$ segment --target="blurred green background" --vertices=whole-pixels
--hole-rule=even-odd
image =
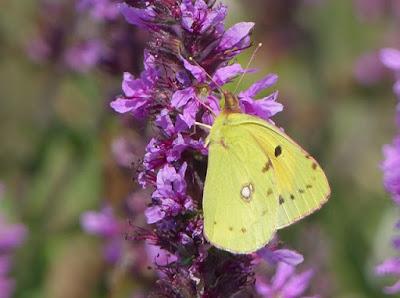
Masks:
[[[281,1],[250,1],[224,1],[229,7],[228,24],[243,20],[257,22],[253,40],[264,44],[257,56],[254,64],[260,71],[245,78],[242,88],[268,72],[278,73],[280,79],[277,88],[285,110],[275,118],[276,122],[320,161],[329,178],[333,190],[331,200],[323,209],[305,220],[283,231],[281,235],[286,244],[305,255],[305,267],[313,266],[320,270],[313,283],[312,293],[322,293],[323,297],[384,297],[380,289],[390,281],[374,277],[373,267],[394,253],[391,249],[390,240],[394,233],[393,226],[399,213],[382,186],[382,174],[379,167],[382,159],[382,145],[390,143],[395,133],[394,121],[396,100],[391,90],[392,78],[388,72],[357,62],[362,56],[399,42],[400,21],[388,9],[378,16],[363,18],[355,2],[349,0]],[[27,53],[28,44],[38,33],[38,25],[41,8],[39,1],[1,1],[0,9],[0,179],[6,186],[5,200],[0,201],[1,209],[10,221],[24,223],[29,229],[28,238],[16,254],[12,275],[17,281],[16,297],[129,297],[121,290],[109,291],[116,272],[102,258],[102,240],[83,233],[79,221],[80,213],[92,209],[99,210],[105,201],[119,209],[126,195],[137,187],[132,180],[134,170],[120,169],[113,160],[110,147],[115,138],[128,135],[136,137],[108,107],[108,102],[119,93],[122,74],[109,74],[98,69],[82,74],[67,71],[55,63],[34,63]],[[134,288],[137,281],[122,278],[121,287]],[[379,78],[364,81],[357,77],[357,72]],[[240,56],[240,62],[246,64],[251,53]],[[56,21],[66,22],[66,17]]]

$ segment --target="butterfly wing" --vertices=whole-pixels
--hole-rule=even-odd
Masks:
[[[278,128],[266,122],[259,118],[243,114],[233,114],[231,121],[233,126],[243,126],[263,150],[270,160],[272,165],[270,168],[273,172],[276,180],[279,197],[278,219],[276,227],[278,229],[285,227],[301,219],[319,209],[328,199],[331,193],[329,184],[324,172],[318,163],[305,151],[289,137]]]
[[[274,234],[278,218],[278,195],[272,171],[262,173],[262,169],[268,160],[263,150],[254,140],[252,135],[242,126],[233,127],[224,124],[220,115],[216,120],[210,133],[209,142],[209,152],[208,167],[203,196],[204,228],[205,237],[214,245],[219,248],[235,253],[248,253],[253,252],[267,244]]]

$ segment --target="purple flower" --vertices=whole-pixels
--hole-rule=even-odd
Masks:
[[[242,22],[236,24],[230,28],[223,34],[218,47],[219,50],[226,50],[230,49],[234,51],[237,49],[243,49],[249,46],[250,42],[250,38],[249,35],[255,24],[252,22]]]
[[[299,297],[303,297],[303,295],[309,286],[310,280],[314,274],[313,270],[308,270],[298,274],[295,271],[295,267],[283,262],[278,263],[276,271],[274,276],[270,282],[259,276],[256,279],[256,287],[257,293],[263,297],[269,298],[274,297],[294,298]]]
[[[180,6],[181,14],[181,21],[183,28],[191,32],[198,33],[203,33],[209,29],[221,25],[226,16],[227,11],[227,7],[223,5],[219,5],[219,6],[215,8],[211,8],[202,0],[196,0],[193,4],[193,1],[189,0],[183,0]]]
[[[253,98],[261,91],[274,85],[278,78],[275,74],[270,74],[265,77],[259,81],[253,84],[250,88],[243,92],[239,93],[239,98],[241,107],[244,112],[250,114],[255,115],[266,120],[267,120],[274,115],[283,110],[283,105],[277,102],[278,92],[275,92],[261,99],[257,100]]]
[[[149,106],[151,105],[153,90],[152,90],[156,77],[156,72],[153,64],[154,58],[151,54],[146,54],[145,65],[145,69],[142,73],[140,78],[135,79],[132,74],[125,72],[123,77],[122,88],[124,95],[111,102],[111,106],[117,113],[132,113],[135,117],[140,118],[147,116]]]
[[[152,195],[153,201],[161,205],[159,210],[153,208],[157,206],[149,207],[154,209],[148,209],[146,215],[150,215],[147,218],[154,222],[158,219],[161,220],[166,215],[172,217],[188,211],[192,211],[193,207],[193,202],[191,197],[186,194],[186,188],[185,173],[188,165],[184,162],[178,172],[174,167],[167,164],[163,168],[159,170],[157,175],[156,190]]]
[[[304,259],[302,255],[295,251],[287,249],[279,249],[273,250],[268,247],[266,247],[256,252],[258,253],[256,254],[267,262],[272,265],[275,265],[279,263],[284,263],[288,264],[292,266],[296,266],[303,262]]]
[[[146,244],[145,248],[148,255],[148,257],[152,262],[154,264],[157,266],[165,266],[177,261],[177,257],[164,250],[157,246],[149,244]]]

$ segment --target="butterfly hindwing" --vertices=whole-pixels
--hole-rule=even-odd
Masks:
[[[233,128],[228,125],[223,125],[216,120],[210,135],[208,168],[203,197],[204,229],[206,238],[215,246],[236,253],[250,253],[266,245],[275,233],[278,216],[278,191],[272,171],[261,171],[269,161],[261,147],[256,146],[252,136],[242,127]]]

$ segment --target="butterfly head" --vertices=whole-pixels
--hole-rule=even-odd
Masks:
[[[228,113],[240,113],[241,111],[239,105],[239,101],[237,97],[233,93],[228,91],[224,91],[223,93],[224,103],[224,111]]]

